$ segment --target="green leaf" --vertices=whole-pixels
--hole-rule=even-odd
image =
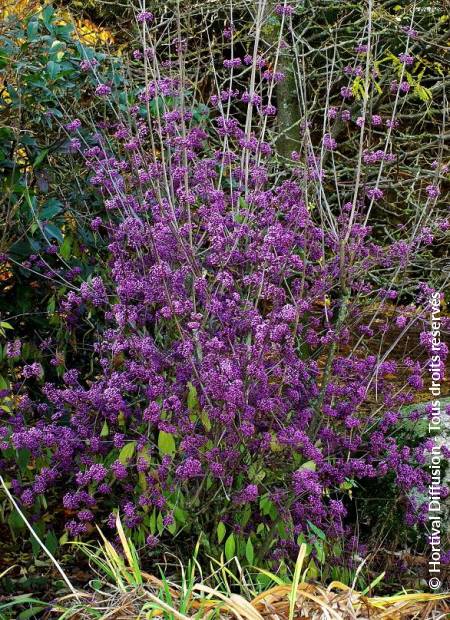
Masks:
[[[251,464],[248,470],[248,474],[249,480],[253,482],[258,484],[259,483],[265,478],[266,474],[266,472],[262,469],[261,468],[257,462]]]
[[[52,295],[49,300],[47,306],[47,312],[50,314],[54,313],[56,306],[56,300],[55,295]]]
[[[72,245],[72,237],[68,235],[66,235],[62,244],[59,251],[61,256],[64,260],[68,260],[69,259],[71,255]]]
[[[177,530],[177,525],[175,521],[170,525],[165,527],[172,535],[176,535],[175,534]]]
[[[159,512],[156,522],[156,524],[158,531],[159,535],[161,535],[164,529],[163,518],[162,514],[163,513]]]
[[[53,61],[49,61],[47,64],[47,73],[48,73],[51,80],[54,80],[60,72],[61,66],[60,64]]]
[[[220,521],[217,527],[217,535],[218,543],[221,544],[226,534],[226,527],[222,521]]]
[[[50,530],[47,534],[46,538],[45,539],[45,545],[48,550],[53,554],[55,553],[58,547],[58,540],[53,530]]]
[[[250,537],[249,537],[246,544],[245,552],[245,556],[247,560],[250,565],[253,565],[254,559],[254,550],[252,542]]]
[[[74,29],[72,25],[73,24],[66,24],[64,25],[60,25],[55,27],[55,32],[59,38],[66,40],[69,39],[70,36]],[[86,54],[86,58],[90,55]]]
[[[149,524],[150,532],[154,535],[156,531],[156,509],[153,509],[153,511],[150,517]]]
[[[37,618],[39,613],[46,609],[48,606],[44,603],[43,602],[42,606],[34,606],[28,609],[23,611],[17,616],[18,620],[25,620]]]
[[[41,18],[42,18],[45,25],[50,32],[52,29],[52,24],[54,12],[54,8],[50,5],[47,5],[40,14]]]
[[[104,437],[108,436],[109,432],[109,428],[106,420],[103,425],[100,433],[100,437]]]
[[[174,456],[176,451],[176,446],[174,438],[172,434],[160,430],[158,438],[158,447],[162,455],[167,455]]]
[[[6,67],[9,63],[8,57],[6,53],[2,50],[1,52],[0,50],[0,69],[2,69]]]
[[[373,590],[378,583],[383,580],[385,576],[385,572],[382,572],[381,574],[372,581],[366,589],[361,592],[361,596],[364,596],[368,594],[370,590]]]
[[[325,554],[322,543],[318,542],[314,542],[314,547],[316,551],[316,556],[320,564],[324,564],[325,562]]]
[[[347,479],[346,481],[340,484],[339,488],[342,490],[348,490],[352,489],[355,485],[353,481]]]
[[[205,411],[202,410],[199,415],[203,425],[206,431],[210,431],[212,427],[211,422],[208,415]]]
[[[188,408],[190,411],[194,410],[198,408],[198,398],[197,391],[195,387],[195,386],[190,383],[188,385],[188,393],[187,402]]]
[[[356,77],[352,85],[352,95],[356,98],[354,99],[359,100],[361,96],[361,79],[358,75],[358,77]],[[364,94],[364,89],[363,92]]]
[[[63,209],[61,203],[57,200],[51,198],[46,204],[40,212],[39,217],[40,220],[48,220],[60,213]]]
[[[188,513],[184,510],[179,507],[175,507],[174,510],[174,515],[178,523],[182,525],[184,525],[187,521],[188,517]]]
[[[22,474],[26,473],[28,464],[30,460],[31,452],[27,449],[19,449],[17,452],[17,463]]]
[[[277,575],[265,569],[259,568],[260,567],[255,567],[258,572],[262,575],[263,575],[270,580],[269,583],[265,583],[265,590],[272,581],[278,585],[283,586],[287,585],[286,584],[284,580]]]
[[[34,41],[39,29],[39,25],[37,21],[38,20],[33,19],[29,21],[27,28],[27,36],[30,42]]]
[[[33,164],[33,168],[38,168],[48,155],[49,149],[43,149],[37,156],[34,161]],[[43,218],[41,219],[45,219],[47,218]]]
[[[3,321],[0,322],[0,327],[4,329],[15,329],[11,325],[10,323]]]
[[[136,441],[132,441],[124,445],[120,451],[119,456],[119,460],[122,464],[126,464],[132,457],[134,453],[136,445]]]
[[[14,140],[14,134],[11,128],[7,127],[0,127],[0,139],[3,140]]]
[[[225,556],[228,561],[232,559],[234,557],[235,553],[236,544],[235,541],[234,534],[230,534],[225,543]]]
[[[250,504],[246,504],[241,517],[239,518],[239,522],[241,526],[241,527],[245,527],[247,524],[251,516],[252,510]]]
[[[314,471],[316,471],[316,463],[313,461],[311,460],[304,463],[300,466],[300,469],[304,469]]]
[[[309,529],[319,538],[323,540],[327,539],[325,533],[311,522],[309,520],[307,521]]]
[[[22,518],[18,512],[14,509],[9,515],[7,520],[8,524],[12,531],[13,530],[20,530],[25,528],[26,526]]]
[[[41,521],[39,521],[33,525],[33,529],[37,536],[42,540],[45,534],[45,524]],[[33,554],[36,558],[41,553],[41,548],[39,544],[33,536],[30,539]]]
[[[94,579],[88,583],[95,591],[101,592],[104,586],[103,582],[99,579]]]
[[[415,85],[414,92],[422,101],[427,102],[432,100],[432,91],[429,89],[419,85]]]
[[[272,436],[270,444],[271,451],[274,452],[281,452],[283,451],[283,447],[279,442],[275,433],[273,432],[272,431]]]
[[[47,235],[54,238],[61,243],[63,243],[63,235],[61,231],[58,227],[53,224],[47,224],[43,227]]]
[[[381,87],[377,81],[374,81],[373,83],[375,88],[377,92],[377,93],[381,95],[382,93],[383,92]]]
[[[317,566],[313,559],[311,559],[307,567],[308,580],[317,580],[320,574]]]
[[[270,500],[268,496],[263,496],[260,501],[260,507],[264,516],[269,516],[274,520],[278,517],[278,513],[276,508],[272,501]]]

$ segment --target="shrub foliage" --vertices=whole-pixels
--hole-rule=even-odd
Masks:
[[[440,138],[414,160],[422,166],[418,173],[410,161],[415,149],[402,146],[417,119],[404,111],[408,101],[423,114],[442,85],[439,74],[431,88],[424,85],[427,65],[414,50],[424,35],[408,23],[386,29],[387,18],[370,3],[360,10],[361,34],[342,50],[336,40],[310,80],[304,68],[309,56],[292,5],[257,3],[251,40],[240,42],[233,22],[223,29],[226,51],[221,61],[213,54],[209,70],[215,86],[207,101],[194,80],[206,59],[194,63],[180,16],[136,11],[141,44],[119,66],[80,47],[67,69],[83,77],[83,96],[94,102],[74,116],[54,109],[72,167],[86,169],[92,195],[103,205],[95,214],[77,207],[90,226],[86,248],[70,232],[69,214],[53,202],[37,212],[38,249],[20,268],[42,273],[54,283],[63,299],[53,310],[57,328],[71,341],[70,353],[62,356],[59,343],[45,338],[35,359],[23,360],[20,339],[9,338],[4,354],[13,380],[2,392],[1,446],[13,491],[36,517],[62,503],[71,537],[90,534],[94,520],[114,526],[118,510],[135,541],[157,551],[171,539],[192,549],[200,534],[208,550],[258,561],[294,557],[302,541],[313,543],[316,561],[324,561],[324,539],[336,543],[348,534],[348,550],[354,546],[348,514],[354,489],[372,480],[383,480],[404,506],[408,526],[425,521],[426,458],[434,443],[415,432],[418,412],[404,408],[423,387],[423,359],[413,353],[401,361],[396,351],[408,333],[415,333],[425,351],[432,344],[425,323],[430,295],[439,295],[440,275],[431,273],[433,287],[417,279],[417,266],[425,263],[449,229],[439,199],[446,172]],[[283,104],[281,85],[294,66],[298,103],[293,152],[278,147],[285,135],[276,113]],[[399,197],[403,177],[411,182],[401,221],[382,215]],[[36,220],[35,197],[23,168],[15,186]],[[49,59],[54,80],[67,79],[64,63]],[[83,262],[83,249],[91,257],[96,246],[100,260]],[[33,173],[49,152],[34,159]],[[27,28],[39,32],[32,18]]]

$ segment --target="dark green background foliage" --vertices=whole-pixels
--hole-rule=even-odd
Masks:
[[[7,253],[10,260],[2,266],[0,313],[20,319],[14,324],[20,328],[26,318],[28,339],[38,327],[42,338],[49,329],[57,328],[57,318],[54,312],[58,299],[65,291],[63,273],[76,267],[82,280],[92,271],[99,248],[89,226],[90,221],[100,204],[86,182],[86,171],[73,157],[69,157],[69,136],[63,126],[69,118],[91,114],[91,94],[95,84],[93,76],[80,70],[80,61],[93,56],[95,51],[74,39],[72,24],[62,22],[52,7],[48,6],[38,15],[19,21],[12,17],[3,24],[0,33],[0,161],[1,205],[3,224],[0,236],[0,254]],[[47,249],[58,244],[63,262],[56,260]],[[47,267],[34,268],[34,256],[43,254]],[[102,61],[106,57],[104,53],[95,55]]]

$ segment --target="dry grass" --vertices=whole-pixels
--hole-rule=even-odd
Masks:
[[[134,620],[138,619],[187,620],[399,620],[408,619],[439,620],[450,617],[450,593],[403,592],[393,596],[381,597],[369,596],[384,576],[384,572],[362,592],[337,581],[332,582],[327,587],[307,580],[308,569],[304,569],[307,547],[302,544],[291,579],[283,578],[264,569],[243,570],[237,558],[227,562],[213,560],[211,574],[205,577],[197,560],[198,545],[194,557],[185,568],[181,563],[178,572],[182,577],[175,583],[163,575],[159,578],[142,570],[137,552],[132,542],[127,538],[118,515],[116,525],[122,548],[119,552],[99,529],[103,545],[90,545],[82,542],[72,543],[82,549],[88,557],[92,571],[92,579],[84,592],[75,588],[61,566],[34,532],[0,476],[0,484],[10,500],[62,576],[70,593],[54,601],[51,605],[27,595],[19,595],[0,605],[0,620],[10,620],[20,618],[43,618],[47,620]],[[254,573],[264,575],[273,586],[261,591]],[[18,608],[23,610],[17,615]]]
[[[84,546],[93,566],[97,567],[98,583],[102,584],[95,592],[71,594],[58,602],[47,617],[77,620],[90,620],[94,618],[121,620],[160,618],[164,620],[213,620],[217,619],[260,620],[394,620],[412,619],[433,620],[450,618],[450,593],[434,594],[430,593],[406,592],[386,597],[376,597],[367,595],[378,583],[382,576],[376,580],[362,593],[335,580],[327,587],[307,581],[307,569],[302,572],[307,548],[302,545],[291,580],[285,580],[265,570],[259,570],[276,585],[258,594],[249,571],[244,571],[236,559],[237,574],[230,571],[230,563],[216,562],[217,568],[206,580],[195,558],[186,569],[181,569],[181,584],[170,582],[164,577],[160,579],[141,570],[136,550],[125,535],[119,517],[117,527],[123,549],[122,556],[101,533],[104,545],[94,551]],[[242,594],[233,594],[232,589],[240,590]]]
[[[67,608],[61,607],[62,601],[54,608],[49,617],[57,616],[77,620],[89,620],[95,617],[113,620],[128,620],[140,618],[160,618],[178,620],[220,618],[235,618],[239,620],[289,620],[291,586],[276,586],[262,593],[250,601],[237,594],[226,596],[215,590],[199,584],[194,586],[188,614],[179,612],[177,595],[173,597],[172,605],[169,605],[156,594],[152,582],[135,590],[122,593],[97,594],[93,596],[82,594],[86,602],[78,605],[67,615]],[[390,597],[367,597],[339,583],[333,583],[327,588],[315,584],[303,582],[297,586],[293,616],[294,620],[396,620],[411,619],[436,620],[450,617],[450,594],[408,593]]]

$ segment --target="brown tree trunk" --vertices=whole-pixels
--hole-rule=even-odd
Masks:
[[[297,94],[295,75],[295,65],[293,55],[291,48],[281,49],[278,66],[278,70],[285,74],[285,79],[277,85],[276,89],[277,105],[278,110],[277,117],[277,130],[276,149],[279,155],[288,159],[292,151],[298,149],[299,145],[299,132],[300,110]]]

